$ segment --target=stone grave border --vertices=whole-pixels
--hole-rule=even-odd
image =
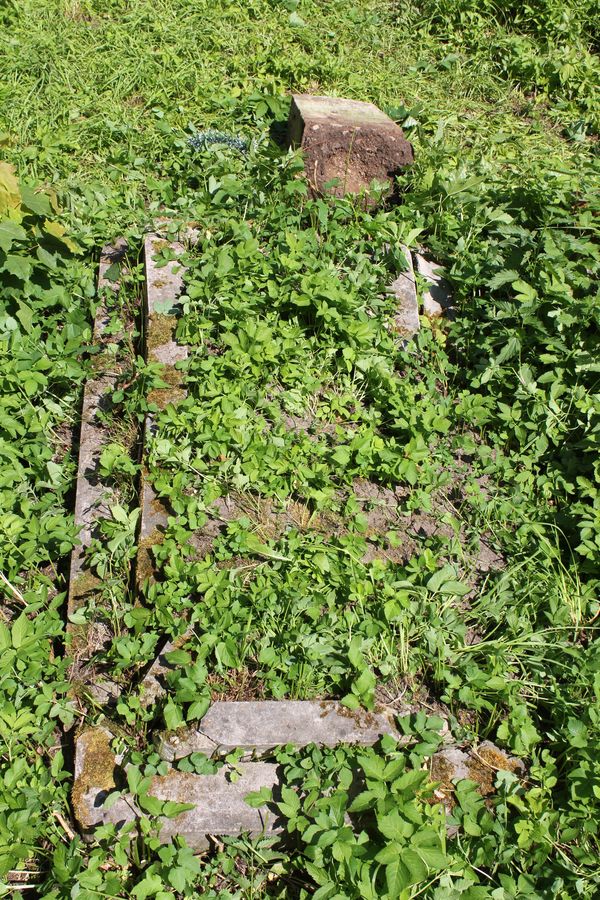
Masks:
[[[327,747],[345,743],[371,746],[387,733],[402,741],[393,719],[404,711],[379,708],[373,712],[348,710],[336,701],[216,701],[197,726],[155,736],[160,756],[170,764],[196,751],[217,758],[239,748],[251,757],[288,744],[299,747],[314,743]],[[197,775],[171,769],[167,775],[154,777],[148,793],[161,799],[195,804],[193,808],[172,819],[161,818],[161,839],[167,840],[176,834],[183,835],[195,850],[208,848],[211,835],[279,833],[283,829],[274,806],[256,810],[243,802],[246,794],[264,788],[278,792],[281,772],[275,763],[252,759],[238,764],[235,779],[226,765],[213,775]],[[167,243],[158,233],[147,234],[144,244],[146,279],[145,337],[147,361],[163,363],[167,387],[156,390],[152,399],[160,409],[185,395],[182,374],[175,364],[187,358],[188,349],[175,341],[175,334],[185,267],[176,259],[157,267],[154,254],[168,247],[177,258],[185,251],[181,242]],[[77,737],[75,751],[75,778],[72,797],[74,812],[84,835],[89,836],[96,825],[111,823],[120,826],[136,820],[142,814],[131,795],[126,793],[106,810],[102,800],[115,788],[115,775],[122,761],[111,748],[112,734],[107,727],[97,726],[83,729]],[[138,588],[151,573],[150,547],[160,542],[169,513],[150,486],[146,469],[142,460],[140,537],[136,573]],[[398,313],[392,326],[401,338],[410,338],[419,328],[416,281],[410,252],[404,247],[407,268],[388,289],[398,299]],[[432,771],[471,772],[475,751],[465,752],[454,744],[445,722],[442,728],[443,748],[431,758]],[[141,683],[143,705],[148,706],[165,692],[159,677],[172,668],[164,656],[186,638],[186,634],[177,641],[167,643]],[[494,752],[509,770],[519,766],[495,748]],[[144,425],[144,440],[153,429],[153,418],[149,414]],[[95,397],[97,378],[86,389],[86,398]],[[71,563],[75,579],[81,575],[76,562]],[[103,513],[101,503],[94,507],[96,519]],[[101,339],[102,331],[95,329],[95,337]]]
[[[83,393],[74,510],[74,524],[79,530],[79,543],[71,552],[67,597],[67,619],[66,632],[74,658],[69,678],[77,680],[77,670],[88,662],[87,636],[94,623],[76,624],[71,620],[79,608],[85,604],[85,598],[100,587],[101,581],[90,569],[86,557],[99,522],[110,515],[110,506],[117,501],[116,490],[100,475],[100,456],[105,445],[110,442],[109,429],[100,419],[104,398],[116,388],[120,373],[116,370],[114,356],[107,349],[107,344],[124,339],[125,332],[116,335],[107,333],[111,317],[108,303],[109,291],[116,295],[120,288],[120,282],[107,277],[109,270],[116,266],[120,271],[125,260],[128,246],[125,238],[120,238],[102,248],[98,268],[97,289],[100,300],[96,311],[92,333],[92,342],[100,351],[93,359],[92,374],[87,378]],[[89,690],[101,702],[110,698],[111,689],[97,685],[98,691]]]

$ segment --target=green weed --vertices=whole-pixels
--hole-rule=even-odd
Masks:
[[[4,610],[0,631],[0,869],[4,895],[25,884],[41,897],[139,897],[373,896],[593,898],[598,890],[599,707],[597,590],[600,541],[598,341],[598,166],[594,158],[598,81],[597,5],[556,0],[521,4],[443,0],[403,4],[256,0],[245,4],[182,0],[26,0],[1,4],[4,79],[0,88],[0,147],[21,178],[0,164],[0,517]],[[136,838],[106,825],[88,848],[71,834],[67,729],[80,715],[68,692],[63,613],[65,562],[74,543],[72,434],[86,371],[94,305],[94,247],[126,230],[134,255],[147,222],[164,213],[177,225],[195,220],[201,241],[191,252],[179,338],[192,346],[186,401],[161,413],[149,456],[152,480],[174,512],[164,541],[153,550],[158,578],[137,606],[128,592],[128,565],[135,548],[137,462],[129,454],[132,425],[143,420],[161,372],[140,360],[123,374],[110,416],[114,433],[101,464],[123,493],[90,559],[105,582],[113,640],[102,659],[103,670],[128,685],[113,715],[125,732],[134,789],[149,806]],[[447,708],[455,732],[472,740],[489,736],[525,759],[526,779],[499,776],[487,805],[467,782],[456,788],[458,837],[451,842],[422,767],[436,744],[425,722],[417,723],[407,750],[384,745],[360,756],[348,748],[280,756],[289,780],[282,803],[294,852],[266,841],[229,840],[199,862],[179,840],[161,848],[144,780],[161,766],[155,754],[138,751],[151,726],[198,721],[211,701],[242,684],[260,696],[338,696],[349,706],[371,706],[380,695],[414,697]],[[301,162],[268,144],[286,120],[290,89],[374,100],[403,125],[415,147],[417,164],[398,186],[402,204],[370,215],[349,202],[309,201],[298,178]],[[393,310],[384,288],[403,265],[399,243],[419,240],[445,265],[460,312],[451,328],[424,321],[418,341],[403,350],[387,327]],[[161,707],[144,712],[134,682],[163,639],[190,629]],[[225,494],[235,499],[235,512],[201,553],[192,540]],[[358,766],[367,781],[364,809],[353,809],[347,773]],[[208,144],[194,151],[188,138],[213,129],[250,143]],[[375,528],[386,496],[401,488],[394,518]],[[482,542],[500,561],[490,572],[481,567]],[[185,771],[208,771],[206,759],[180,762]],[[421,532],[411,535],[406,522],[421,517]]]

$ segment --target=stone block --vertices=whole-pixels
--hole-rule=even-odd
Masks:
[[[407,247],[402,247],[408,268],[392,282],[387,291],[394,296],[397,302],[397,310],[393,320],[393,329],[397,334],[406,339],[413,337],[420,330],[418,301],[416,287],[415,277],[411,253]]]
[[[300,147],[304,154],[306,175],[312,195],[332,194],[339,197],[368,190],[373,179],[387,184],[389,193],[393,190],[395,176],[414,160],[412,145],[406,140],[401,128],[372,103],[340,98],[293,94],[288,125],[289,142],[293,148]],[[335,180],[336,185],[328,185]]]
[[[199,751],[209,756],[224,754],[236,749],[241,749],[259,754],[286,744],[302,747],[312,743],[331,747],[341,744],[374,745],[385,733],[399,739],[394,717],[401,713],[384,708],[371,712],[364,710],[350,710],[336,701],[317,701],[264,700],[260,701],[219,701],[213,704],[197,727],[182,729],[176,732],[159,735],[156,743],[162,759],[172,761]]]
[[[423,313],[431,318],[436,318],[444,315],[451,319],[454,315],[453,296],[450,286],[440,273],[442,267],[418,253],[415,255],[417,271],[423,278],[427,285],[422,293]]]
[[[169,243],[158,234],[154,233],[146,236],[144,243],[144,254],[146,278],[146,302],[145,315],[146,361],[163,365],[161,376],[167,386],[153,391],[148,399],[160,409],[185,397],[186,393],[183,387],[183,374],[175,365],[188,358],[188,348],[175,340],[177,321],[181,308],[180,296],[183,290],[183,278],[186,268],[176,259],[159,266],[156,259],[162,250],[170,250],[177,258],[185,252],[184,244],[177,242]],[[161,541],[168,519],[169,511],[163,502],[157,497],[149,480],[147,472],[143,466],[140,482],[140,496],[141,516],[138,551],[136,563],[136,582],[139,588],[152,576],[153,570],[150,548]],[[145,425],[145,435],[152,432],[153,426],[152,416],[148,414]]]

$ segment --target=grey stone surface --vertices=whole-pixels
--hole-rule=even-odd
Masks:
[[[160,838],[166,840],[175,835],[183,835],[192,848],[203,849],[208,845],[207,836],[212,835],[237,835],[243,832],[249,832],[255,836],[265,833],[273,833],[281,830],[275,809],[262,807],[258,809],[251,808],[245,801],[247,794],[264,789],[276,789],[279,782],[277,764],[257,761],[240,764],[238,770],[234,772],[225,767],[213,775],[198,775],[176,772],[153,779],[149,792],[160,799],[193,804],[195,808],[182,813],[173,819],[164,820]]]
[[[247,795],[262,788],[274,789],[278,784],[278,767],[274,764],[262,762],[243,763],[233,771],[227,766],[212,775],[200,775],[171,771],[167,775],[154,777],[147,793],[161,800],[189,804],[193,804],[193,808],[173,818],[160,817],[160,838],[167,842],[173,835],[183,835],[194,850],[206,849],[209,835],[236,835],[242,832],[250,832],[254,836],[279,830],[275,810],[266,808],[254,809],[244,802]],[[120,761],[110,747],[111,734],[106,728],[88,728],[76,740],[75,777],[72,795],[72,803],[78,826],[88,837],[96,826],[110,823],[121,827],[142,815],[131,794],[124,793],[105,809],[104,800],[114,790]]]
[[[404,338],[410,338],[417,334],[420,328],[418,302],[415,277],[411,254],[407,247],[402,247],[407,264],[406,270],[397,277],[388,288],[388,292],[395,296],[397,303],[397,311],[393,321],[394,331]]]
[[[100,519],[110,516],[109,506],[114,502],[114,490],[102,480],[99,471],[99,461],[103,446],[111,440],[108,426],[100,421],[98,417],[104,399],[116,386],[118,376],[111,358],[104,359],[103,354],[99,353],[95,360],[96,365],[93,373],[86,381],[82,404],[78,466],[74,510],[74,520],[79,529],[79,544],[71,554],[67,605],[68,615],[72,615],[83,601],[84,595],[95,588],[97,582],[86,566],[85,554],[91,543],[95,528]],[[112,245],[108,245],[103,248],[99,263],[98,282],[98,294],[108,287],[115,292],[119,289],[118,283],[108,281],[106,273],[111,265],[121,263],[125,256],[128,243],[121,237]],[[93,332],[93,344],[101,349],[105,340],[104,333],[111,317],[106,302],[101,299],[95,318]],[[115,341],[116,335],[110,335],[110,341]],[[67,630],[73,630],[68,623]]]
[[[105,706],[114,706],[121,696],[121,686],[111,679],[104,677],[99,677],[93,682],[86,686],[87,692],[94,701],[99,704]]]
[[[427,281],[428,287],[422,292],[423,312],[432,319],[444,315],[451,319],[454,314],[453,297],[449,284],[440,273],[442,267],[418,253],[415,256],[418,273]]]
[[[238,764],[235,770],[225,766],[214,775],[197,775],[171,770],[167,775],[153,777],[147,793],[162,800],[189,804],[193,807],[173,818],[159,817],[160,838],[165,842],[175,835],[183,835],[194,850],[206,849],[210,835],[236,835],[244,831],[256,835],[263,833],[276,833],[282,830],[273,805],[254,810],[244,801],[248,794],[266,788],[277,798],[281,784],[281,772],[275,764],[258,761]],[[75,778],[72,794],[72,804],[78,826],[87,837],[97,825],[111,823],[119,827],[134,821],[142,814],[131,794],[123,793],[106,808],[104,801],[124,780],[122,761],[111,747],[112,734],[104,726],[85,729],[77,738],[75,752]],[[507,756],[490,742],[484,742],[476,748],[463,749],[449,745],[432,756],[430,763],[431,779],[439,784],[436,797],[451,811],[453,804],[454,782],[464,778],[473,780],[484,797],[492,793],[497,770],[508,770],[521,777],[524,770],[522,761]],[[449,828],[449,835],[456,834],[457,827]]]
[[[304,153],[306,175],[311,192],[316,195],[328,193],[338,196],[358,193],[369,188],[373,179],[387,184],[390,190],[393,186],[393,177],[414,161],[412,147],[403,134],[402,129],[372,103],[340,98],[294,94],[292,98],[288,127],[289,141],[292,147],[301,147]],[[335,186],[327,186],[334,179],[338,182]]]
[[[188,357],[188,348],[178,343],[175,338],[177,319],[181,309],[180,296],[182,292],[185,267],[175,259],[164,265],[157,264],[157,256],[163,249],[169,249],[177,258],[185,252],[184,244],[177,242],[169,243],[157,233],[147,234],[144,243],[144,254],[146,277],[145,336],[146,362],[163,364],[164,368],[162,376],[168,387],[154,390],[149,399],[160,409],[185,397],[185,391],[182,386],[184,374],[174,366]],[[138,552],[136,564],[136,581],[140,589],[148,578],[152,578],[153,566],[150,547],[160,542],[168,521],[169,511],[163,502],[157,497],[143,467],[140,482],[140,497],[141,515]],[[153,417],[148,414],[145,425],[145,443],[153,428]]]
[[[262,700],[258,701],[219,701],[213,704],[197,727],[158,736],[157,745],[162,758],[172,761],[198,751],[210,756],[222,754],[238,749],[262,753],[277,746],[291,744],[300,747],[313,743],[326,746],[334,746],[341,743],[372,745],[385,733],[399,738],[393,715],[399,714],[384,708],[371,712],[364,710],[350,710],[336,701],[318,701]]]

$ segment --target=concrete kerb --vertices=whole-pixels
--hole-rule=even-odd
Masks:
[[[217,701],[209,709],[198,726],[159,734],[155,742],[161,757],[170,763],[196,752],[218,757],[237,749],[260,755],[279,746],[290,744],[298,748],[313,744],[329,747],[344,744],[374,745],[385,733],[400,741],[400,735],[394,722],[398,711],[380,707],[372,712],[365,710],[350,710],[337,701],[260,700],[256,701]]]
[[[99,581],[86,564],[86,553],[91,544],[96,526],[100,520],[110,515],[110,507],[115,501],[115,489],[100,476],[100,458],[104,445],[110,441],[109,428],[99,419],[104,399],[116,386],[119,375],[115,372],[114,359],[101,352],[95,357],[93,372],[86,382],[83,395],[74,512],[75,525],[79,528],[79,544],[71,553],[67,602],[67,630],[73,645],[82,627],[71,623],[71,617],[85,601],[85,597],[95,591],[99,585]],[[110,280],[106,276],[110,268],[123,262],[127,249],[127,243],[124,238],[119,238],[114,244],[104,246],[99,262],[98,281],[98,294],[107,289],[116,293],[119,289],[119,282]],[[101,348],[107,342],[105,333],[110,321],[110,313],[105,299],[101,299],[96,313],[93,330],[93,343]],[[113,342],[119,337],[111,334],[108,339]]]
[[[164,365],[163,379],[169,386],[155,390],[150,399],[161,410],[170,403],[184,398],[186,393],[182,386],[183,375],[176,365],[188,357],[188,348],[175,340],[177,320],[181,307],[179,297],[183,289],[184,266],[175,259],[162,266],[156,264],[156,255],[163,249],[169,249],[177,258],[185,252],[185,246],[179,242],[168,242],[157,233],[147,234],[144,243],[144,257],[146,277],[145,314],[145,340],[146,362]],[[149,480],[146,468],[143,463],[140,484],[140,501],[141,513],[136,570],[136,582],[139,590],[152,573],[151,547],[161,541],[169,516],[168,508],[157,497]],[[144,428],[144,449],[153,428],[153,417],[148,414]]]

